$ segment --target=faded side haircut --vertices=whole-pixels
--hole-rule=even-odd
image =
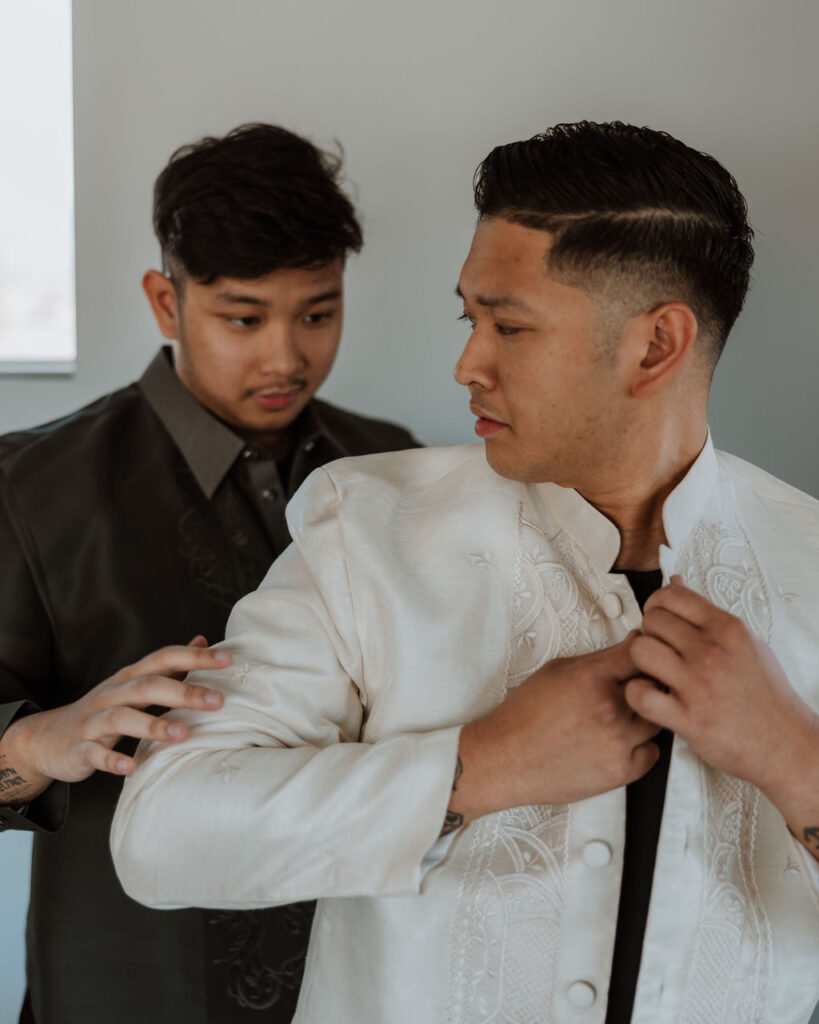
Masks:
[[[604,295],[632,316],[671,301],[682,301],[692,309],[706,338],[711,362],[715,364],[746,297],[753,259],[752,230],[747,221],[747,205],[732,175],[713,157],[693,149],[664,132],[617,122],[597,123],[584,121],[557,125],[530,139],[494,148],[477,169],[474,181],[475,203],[481,217],[497,217],[553,235],[547,270],[567,283]]]

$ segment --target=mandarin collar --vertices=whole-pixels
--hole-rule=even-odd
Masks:
[[[615,524],[576,491],[553,483],[526,484],[534,506],[539,510],[557,521],[560,526],[589,557],[594,564],[609,573],[620,551],[620,534]],[[716,485],[718,474],[718,464],[709,429],[704,446],[685,476],[669,495],[664,504],[662,514],[667,545],[661,545],[660,554],[667,550],[676,551],[682,548],[701,516],[706,503]]]
[[[719,465],[709,429],[706,440],[702,450],[684,478],[667,498],[663,508],[663,520],[667,543],[662,547],[678,553],[683,548],[691,533],[701,518],[707,502],[716,487],[719,474]]]

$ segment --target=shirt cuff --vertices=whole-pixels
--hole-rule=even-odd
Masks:
[[[456,837],[464,828],[461,827],[437,839],[422,858],[421,865],[421,881],[423,882],[430,871],[441,863],[446,856],[452,843]]]
[[[796,838],[791,835],[791,841],[795,850],[802,869],[811,890],[814,904],[819,913],[819,863],[805,848]]]

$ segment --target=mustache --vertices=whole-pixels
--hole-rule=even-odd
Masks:
[[[271,382],[246,390],[245,397],[252,397],[256,395],[269,394],[287,394],[297,391],[304,390],[307,386],[307,381],[302,378],[292,378],[287,380]]]

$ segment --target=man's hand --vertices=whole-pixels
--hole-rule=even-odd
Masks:
[[[223,703],[222,694],[217,691],[185,683],[183,678],[190,670],[225,668],[230,662],[229,652],[208,650],[206,638],[199,636],[187,646],[172,646],[161,649],[122,669],[71,704],[20,718],[11,724],[0,741],[0,770],[6,785],[0,793],[0,802],[13,803],[29,802],[55,780],[70,782],[82,781],[98,770],[117,775],[127,775],[135,768],[134,759],[111,749],[125,736],[174,743],[186,738],[188,730],[183,723],[161,718],[142,710],[154,706],[217,711]]]
[[[630,653],[635,634],[631,634],[624,641],[601,652],[550,661],[511,692],[504,701],[487,716],[463,727],[459,749],[461,770],[448,810],[448,824],[461,824],[488,813],[514,806],[536,804],[562,804],[576,801],[628,784],[645,774],[657,760],[659,752],[652,740],[660,728],[636,715],[625,702],[622,683],[637,672]]]
[[[756,785],[777,806],[794,832],[815,856],[819,856],[819,841],[811,845],[804,833],[819,825],[819,718],[794,691],[771,650],[738,619],[685,586],[680,577],[672,577],[672,583],[653,594],[646,604],[641,635],[634,640],[630,653],[641,675],[626,683],[625,697],[631,707],[644,718],[668,728],[683,738],[703,760],[720,770]]]

